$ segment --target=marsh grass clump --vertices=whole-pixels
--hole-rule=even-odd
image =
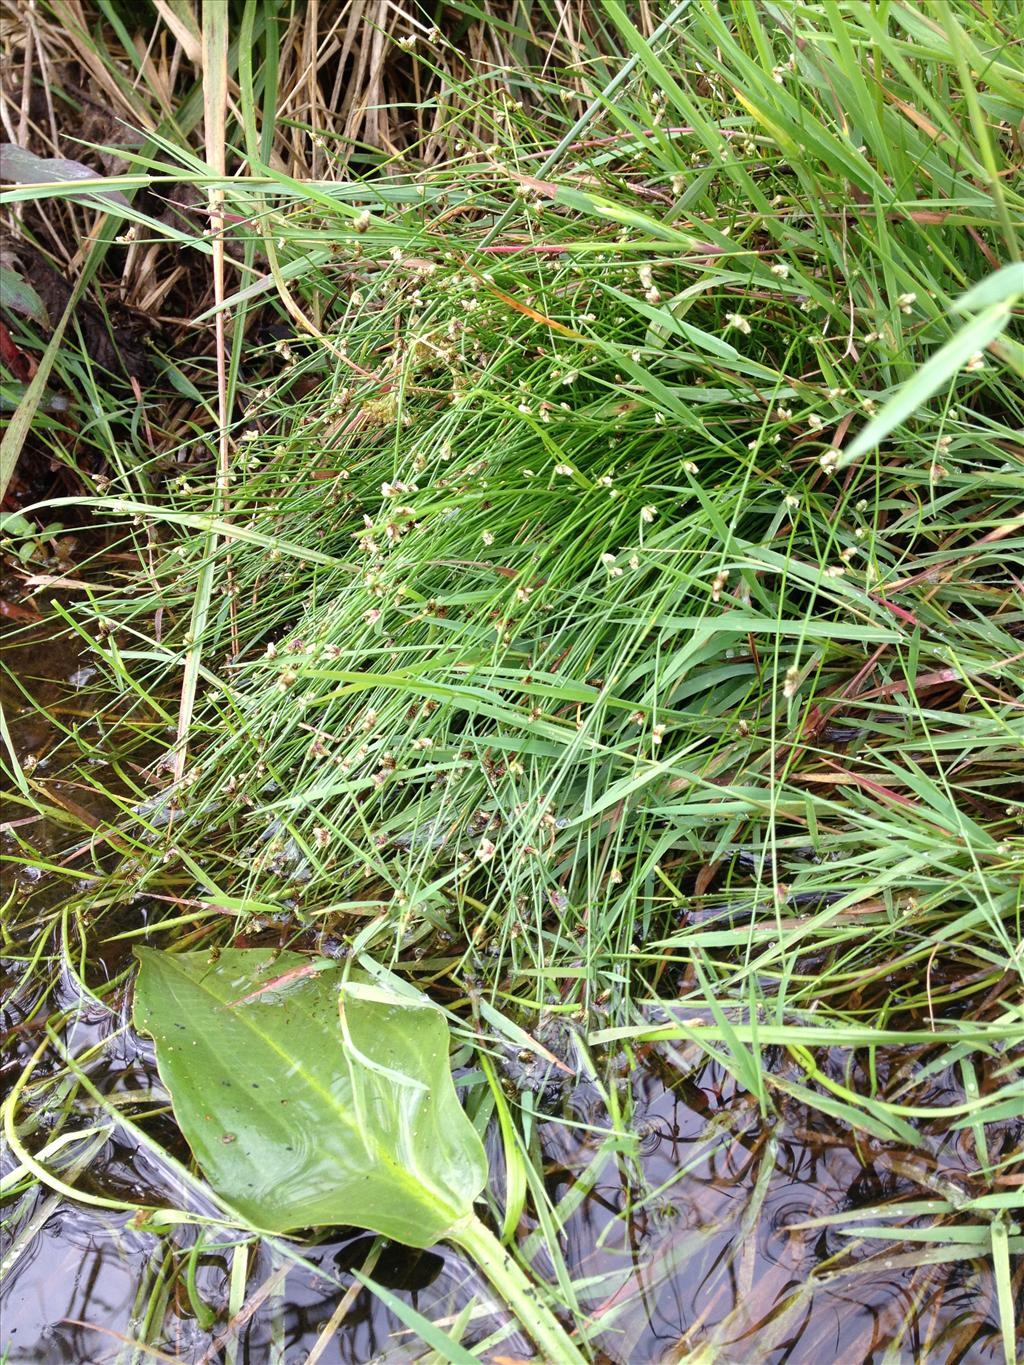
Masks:
[[[276,61],[281,31],[246,12],[243,48],[228,50],[240,117],[210,210],[224,233],[168,225],[169,177],[198,196],[210,186],[193,138],[153,133],[152,153],[117,152],[145,192],[124,215],[161,279],[174,246],[207,287],[209,254],[228,282],[193,301],[204,353],[156,355],[160,381],[174,394],[139,459],[108,435],[128,414],[107,395],[80,441],[112,449],[78,459],[97,520],[124,540],[114,576],[60,608],[116,702],[109,734],[164,741],[117,791],[101,887],[71,888],[78,933],[95,935],[118,897],[165,908],[125,934],[167,947],[208,947],[255,937],[373,959],[441,990],[472,1022],[488,1088],[497,1087],[487,1049],[545,1011],[572,1018],[602,1046],[694,1041],[770,1114],[799,1102],[871,1142],[916,1144],[930,1077],[954,1069],[968,1097],[941,1120],[970,1131],[977,1163],[965,1208],[995,1269],[1003,1344],[1013,1323],[1008,1192],[1019,1184],[1022,829],[1020,511],[1024,481],[1020,147],[1021,37],[1010,15],[967,6],[679,6],[655,28],[614,5],[549,35],[539,12],[487,29],[485,12],[467,11],[468,59],[452,34],[382,31],[410,96],[387,117],[314,99],[273,125],[293,67]],[[545,1213],[549,1249],[559,1223],[501,1098],[504,1157]],[[918,1068],[883,1079],[864,1058],[904,1037]],[[83,375],[73,349],[56,372]]]

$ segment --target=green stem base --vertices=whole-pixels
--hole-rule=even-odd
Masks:
[[[481,1270],[512,1310],[533,1339],[547,1365],[587,1365],[587,1360],[545,1301],[541,1293],[497,1239],[480,1219],[471,1214],[450,1229],[447,1239],[466,1253]]]

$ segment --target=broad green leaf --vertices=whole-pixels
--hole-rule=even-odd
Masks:
[[[278,1232],[314,1225],[355,1225],[420,1248],[433,1245],[469,1216],[487,1177],[483,1145],[457,1100],[448,1060],[449,1034],[442,1012],[424,998],[420,1004],[381,989],[343,989],[340,968],[323,969],[297,953],[224,949],[215,961],[208,953],[175,954],[136,949],[142,965],[135,996],[135,1026],[154,1037],[160,1074],[170,1093],[178,1123],[211,1186],[257,1228]],[[345,1031],[338,1015],[342,997]]]

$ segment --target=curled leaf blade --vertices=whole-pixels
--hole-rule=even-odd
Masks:
[[[175,1117],[208,1181],[254,1227],[279,1233],[317,1225],[355,1225],[419,1248],[433,1245],[469,1214],[487,1176],[483,1146],[457,1099],[448,1061],[448,1030],[442,1013],[427,1001],[412,1007],[400,996],[346,997],[346,1017],[357,1051],[347,1052],[339,1023],[340,968],[302,973],[309,961],[296,953],[226,949],[213,961],[208,953],[167,953],[139,947],[141,967],[135,998],[135,1026],[154,1037],[160,1074],[171,1095]],[[400,1073],[415,1084],[395,1085],[392,1073]]]

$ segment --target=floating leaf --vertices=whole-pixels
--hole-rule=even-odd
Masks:
[[[175,954],[137,947],[141,969],[135,992],[134,1024],[155,1039],[159,1072],[171,1095],[177,1121],[209,1183],[254,1227],[279,1232],[315,1225],[354,1225],[420,1248],[448,1239],[474,1260],[531,1333],[546,1360],[582,1365],[585,1358],[545,1301],[472,1208],[488,1176],[483,1144],[457,1099],[449,1063],[449,1036],[443,1013],[422,995],[395,992],[360,975],[289,952],[238,950]]]
[[[321,1224],[355,1225],[418,1247],[434,1245],[469,1215],[487,1177],[483,1146],[457,1099],[448,1061],[449,1035],[442,1012],[425,999],[417,1001],[375,987],[372,992],[343,990],[340,969],[317,970],[302,955],[258,950],[224,950],[214,962],[208,953],[171,954],[138,948],[142,968],[136,991],[135,1024],[156,1039],[158,1067],[172,1098],[176,1119],[211,1185],[255,1226],[277,1232]],[[340,998],[354,1053],[348,1055],[339,1021]]]

